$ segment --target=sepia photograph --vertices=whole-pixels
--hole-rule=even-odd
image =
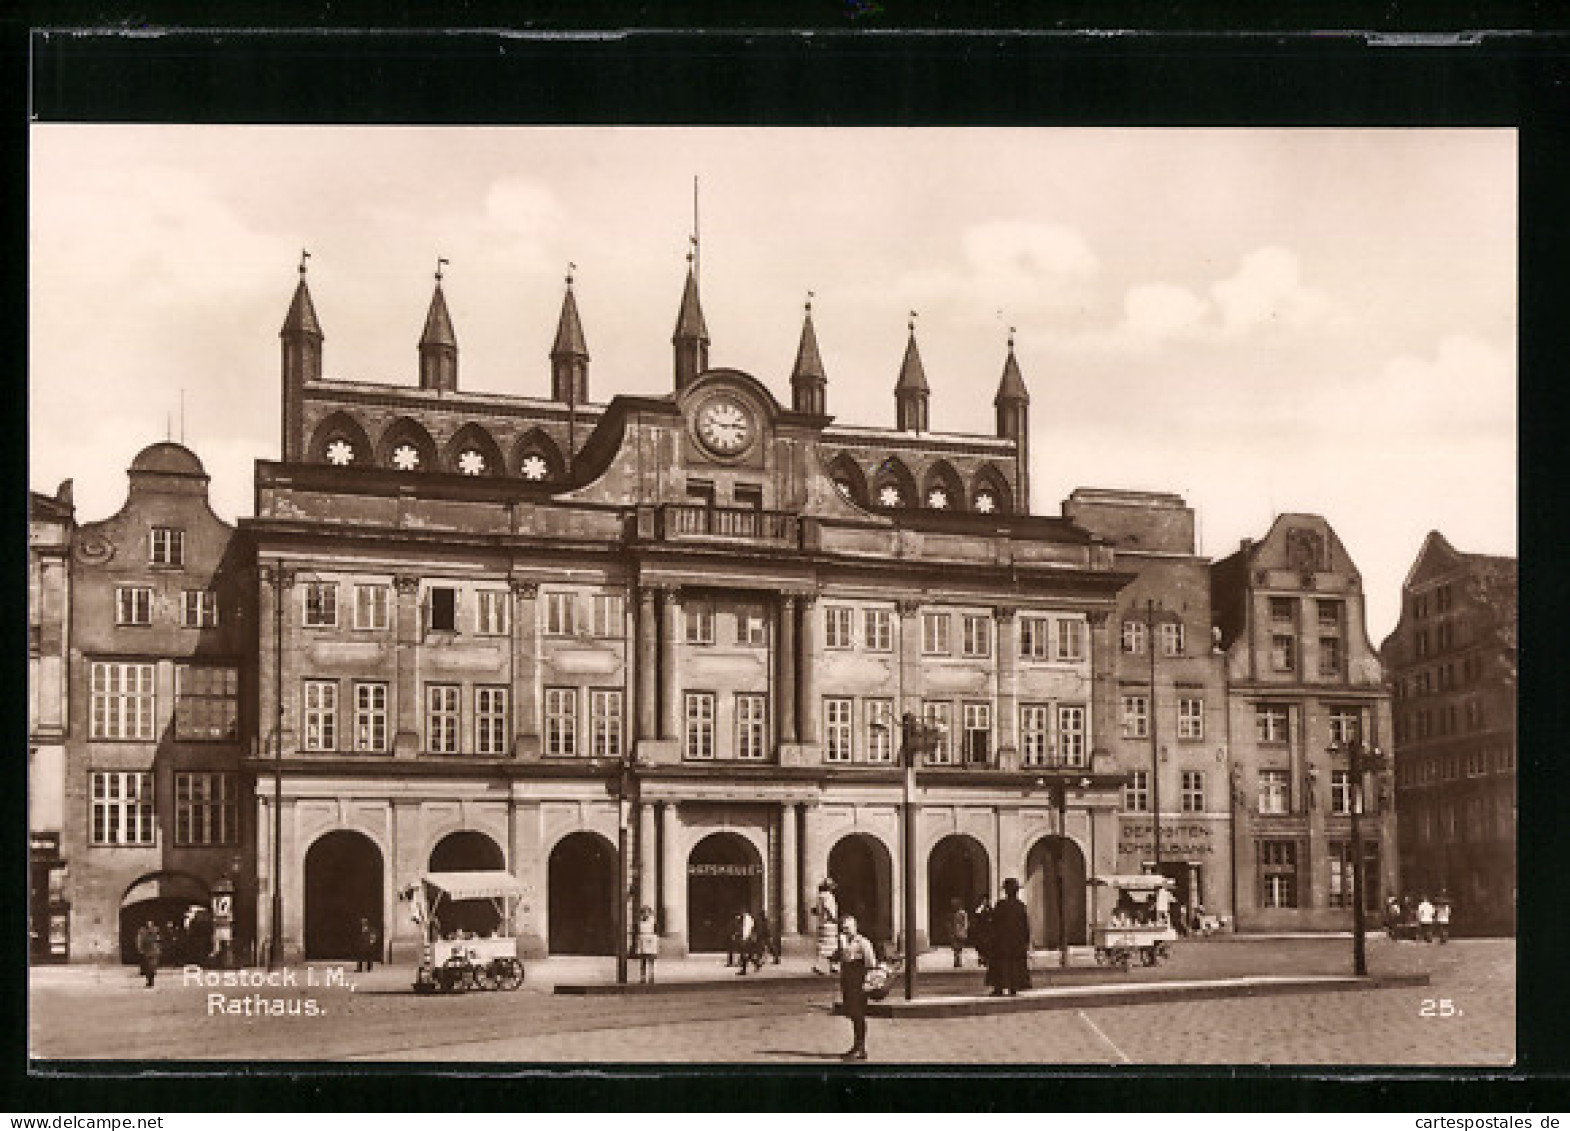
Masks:
[[[34,1072],[87,1061],[227,1064],[1273,1066],[1507,1069],[1516,1063],[1518,132],[1507,128],[699,127],[35,124],[28,129],[28,1055]]]

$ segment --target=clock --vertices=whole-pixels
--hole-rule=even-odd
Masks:
[[[752,442],[755,430],[752,415],[743,405],[729,398],[717,397],[703,404],[696,417],[696,432],[704,447],[716,455],[734,456],[744,451]]]

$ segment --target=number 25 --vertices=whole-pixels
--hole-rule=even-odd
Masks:
[[[1459,1013],[1452,1000],[1447,998],[1436,999],[1424,998],[1420,1008],[1420,1016],[1444,1018],[1455,1016]]]

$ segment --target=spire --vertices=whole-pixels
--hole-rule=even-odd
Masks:
[[[281,456],[286,463],[302,459],[304,445],[303,386],[320,380],[322,375],[322,349],[323,335],[306,280],[309,251],[302,250],[298,269],[299,281],[280,332],[282,385]]]
[[[552,372],[552,396],[554,400],[577,404],[588,400],[588,353],[573,290],[575,264],[569,264],[566,280],[566,288],[556,333],[550,356]]]
[[[823,415],[825,410],[826,375],[822,364],[811,313],[813,293],[808,291],[803,325],[797,354],[791,377],[793,409],[799,412]]]
[[[896,427],[901,430],[924,431],[928,429],[928,402],[929,390],[914,333],[916,311],[911,311],[910,316],[908,342],[895,390],[897,423]]]
[[[708,367],[709,338],[700,303],[695,267],[696,239],[687,255],[688,269],[676,326],[672,340],[674,348],[675,387],[678,391]]]
[[[1010,326],[1007,355],[995,399],[997,434],[999,438],[1013,440],[1015,444],[1015,469],[1016,479],[1015,503],[1018,513],[1029,513],[1029,394],[1022,377],[1014,349],[1014,328]]]
[[[457,342],[442,288],[443,268],[450,261],[439,257],[435,274],[436,284],[419,344],[421,388],[451,392],[457,389]]]
[[[319,342],[324,338],[303,271],[280,333],[283,338],[297,337],[312,338]]]
[[[1028,404],[1030,399],[1017,362],[1014,347],[1014,330],[1011,326],[1008,342],[1008,351],[1002,375],[994,403],[999,407],[1008,404]]]

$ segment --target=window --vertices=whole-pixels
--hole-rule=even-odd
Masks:
[[[479,756],[496,757],[505,756],[508,750],[507,724],[508,720],[508,690],[501,687],[476,687],[474,691],[475,703],[475,750]]]
[[[577,755],[577,690],[573,688],[547,688],[545,692],[545,752],[548,756],[572,757]]]
[[[1259,845],[1261,889],[1261,906],[1268,908],[1293,908],[1297,907],[1296,841],[1261,841]]]
[[[1292,624],[1294,617],[1294,602],[1293,598],[1271,597],[1269,601],[1270,617],[1272,621],[1284,624]]]
[[[1354,884],[1353,861],[1350,843],[1342,841],[1331,841],[1328,847],[1327,860],[1329,868],[1329,879],[1327,899],[1328,906],[1338,908],[1352,907],[1352,892]]]
[[[708,692],[687,692],[685,696],[685,728],[684,757],[691,759],[713,759],[715,755],[714,740],[715,695]]]
[[[1083,766],[1085,761],[1086,721],[1086,708],[1081,705],[1060,705],[1058,709],[1058,722],[1059,750],[1062,763],[1071,766]]]
[[[929,726],[936,728],[935,742],[927,757],[928,762],[934,764],[950,764],[952,760],[951,736],[952,730],[952,708],[948,702],[936,701],[923,702],[922,712],[923,722]]]
[[[357,683],[354,687],[354,750],[361,752],[376,753],[385,752],[387,748],[387,718],[388,686],[384,683]]]
[[[1430,652],[1428,630],[1425,628],[1418,631],[1415,641],[1416,646],[1415,650],[1417,658],[1426,658]]]
[[[1184,697],[1178,700],[1177,736],[1181,740],[1197,741],[1204,739],[1204,702],[1202,698]]]
[[[544,633],[549,636],[572,636],[576,630],[576,595],[568,592],[549,592],[544,595],[545,619]]]
[[[96,662],[91,665],[91,737],[95,739],[123,739],[148,740],[154,737],[154,668],[153,664]]]
[[[1056,659],[1060,661],[1078,661],[1085,658],[1085,625],[1083,621],[1066,619],[1056,621],[1057,631],[1057,640]]]
[[[1205,788],[1203,771],[1182,771],[1180,782],[1181,787],[1180,796],[1181,811],[1188,813],[1197,813],[1205,811]]]
[[[218,603],[216,594],[205,590],[185,590],[183,594],[181,622],[183,627],[194,628],[212,628],[218,626]]]
[[[238,735],[238,669],[231,666],[181,664],[176,669],[175,731],[177,739],[200,741],[235,740]]]
[[[1258,812],[1263,815],[1280,815],[1288,812],[1290,803],[1290,783],[1288,770],[1261,770],[1258,774]]]
[[[766,646],[768,642],[768,623],[764,612],[759,609],[750,607],[737,610],[737,644],[756,648]]]
[[[766,754],[767,724],[766,698],[763,694],[738,693],[735,700],[736,726],[736,757],[746,760],[763,760]]]
[[[976,658],[985,658],[991,656],[991,634],[992,622],[990,617],[985,616],[965,615],[962,621],[962,654],[967,657]]]
[[[481,590],[476,593],[476,633],[482,635],[506,635],[508,631],[508,599],[510,594],[503,590]]]
[[[460,688],[452,685],[429,685],[427,689],[427,751],[437,754],[455,754],[459,752],[460,706]]]
[[[1026,705],[1021,707],[1020,729],[1024,764],[1036,766],[1045,765],[1051,761],[1050,732],[1050,708],[1043,705]]]
[[[1352,811],[1352,795],[1351,776],[1349,770],[1331,770],[1330,790],[1331,812],[1338,815],[1346,815]]]
[[[120,845],[149,846],[155,844],[154,778],[151,772],[92,772],[91,777],[91,842],[96,845]]]
[[[337,605],[337,584],[333,582],[311,581],[304,585],[304,627],[336,627],[338,622]]]
[[[1122,736],[1126,738],[1144,738],[1149,736],[1149,722],[1148,699],[1142,695],[1126,695],[1121,697]]]
[[[337,750],[336,729],[338,701],[338,686],[335,681],[317,680],[306,680],[303,687],[304,699],[304,749],[308,751],[333,751]]]
[[[1146,645],[1146,623],[1136,620],[1123,620],[1121,628],[1121,646],[1124,653],[1139,654],[1144,652]]]
[[[1341,642],[1338,637],[1323,637],[1319,638],[1319,672],[1320,676],[1333,677],[1340,674],[1342,664],[1341,657]]]
[[[1320,599],[1317,603],[1317,617],[1319,626],[1323,630],[1339,630],[1342,618],[1342,605],[1341,601]]]
[[[950,613],[927,612],[922,614],[922,649],[924,654],[935,655],[951,655],[950,626]]]
[[[1330,735],[1332,742],[1344,745],[1360,737],[1360,713],[1357,709],[1332,708],[1328,716]]]
[[[715,638],[715,612],[713,606],[705,603],[697,602],[688,604],[685,608],[685,642],[694,645],[713,645]]]
[[[123,626],[145,626],[151,624],[152,589],[148,587],[136,586],[119,586],[116,590],[116,623]]]
[[[825,637],[824,644],[826,648],[843,649],[852,647],[853,619],[853,611],[850,607],[836,606],[825,606]]]
[[[234,775],[227,773],[176,773],[175,778],[175,837],[177,846],[238,844],[238,801]]]
[[[151,564],[165,566],[183,566],[183,530],[165,527],[153,527],[151,531],[149,560]]]
[[[432,631],[455,632],[457,628],[457,617],[458,595],[456,588],[442,586],[429,588],[427,595],[427,626]]]
[[[1025,659],[1046,660],[1051,657],[1050,630],[1051,621],[1044,617],[1021,617],[1019,621],[1020,629],[1020,656]]]
[[[1295,670],[1295,637],[1288,635],[1277,634],[1271,636],[1271,660],[1273,669],[1277,671],[1290,672]]]
[[[825,760],[832,762],[849,762],[852,758],[853,728],[853,699],[840,697],[825,698]]]
[[[353,626],[356,630],[385,630],[389,624],[389,595],[387,586],[378,584],[356,584],[354,591],[354,603]]]
[[[1284,706],[1258,705],[1256,709],[1256,732],[1258,741],[1268,743],[1284,743],[1289,741],[1290,733],[1288,708]]]
[[[963,707],[963,720],[964,726],[963,743],[964,763],[972,765],[985,765],[989,762],[991,750],[991,706],[985,703],[965,703]]]
[[[1165,622],[1160,625],[1161,652],[1163,656],[1174,657],[1181,656],[1185,653],[1186,627],[1182,622]]]
[[[881,609],[867,609],[864,618],[864,638],[865,646],[869,651],[888,652],[892,650],[892,617],[889,610]]]
[[[868,761],[876,763],[888,763],[893,761],[894,737],[895,727],[892,699],[866,699],[864,703],[864,715],[867,731],[866,745]]]
[[[602,593],[594,595],[592,609],[592,633],[595,637],[613,639],[622,638],[625,634],[625,606],[624,595],[617,593]]]
[[[623,747],[623,693],[619,690],[590,690],[591,731],[591,757],[613,759],[622,757]]]
[[[1442,613],[1450,610],[1452,606],[1452,591],[1450,583],[1445,583],[1436,590],[1436,610]]]
[[[1132,773],[1124,787],[1123,807],[1126,812],[1149,812],[1150,806],[1149,771],[1137,770]]]

